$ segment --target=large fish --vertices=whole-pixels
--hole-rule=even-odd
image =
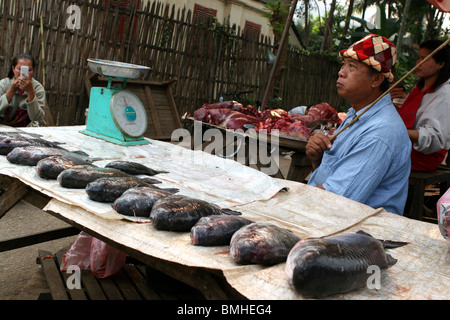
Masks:
[[[158,171],[150,168],[142,164],[136,162],[121,160],[116,160],[118,161],[113,161],[104,166],[107,168],[112,168],[120,170],[131,175],[144,175],[151,176],[156,175],[162,173],[167,173],[169,172],[162,171]]]
[[[402,242],[384,241],[378,240],[363,232],[350,234],[344,234],[321,238],[306,239],[297,243],[288,256],[285,268],[290,284],[303,296],[309,298],[318,298],[339,293],[346,293],[364,286],[372,273],[367,271],[370,266],[375,266],[385,270],[393,265],[398,261],[385,252],[385,248],[393,248],[402,246],[408,243]]]
[[[253,221],[240,216],[226,215],[212,215],[210,216],[202,217],[190,230],[191,243],[195,245],[208,246],[229,245],[232,237],[235,232],[244,226],[253,223]]]
[[[32,138],[17,136],[19,137],[8,137],[0,140],[0,155],[6,155],[10,152],[15,148],[19,147],[32,146],[38,146],[55,148],[59,148],[58,143],[51,142],[43,139],[37,138]]]
[[[89,198],[94,201],[101,202],[113,202],[123,194],[126,190],[137,187],[149,187],[158,188],[152,184],[159,183],[161,182],[155,179],[145,178],[141,178],[133,176],[127,176],[123,177],[113,177],[101,178],[89,183],[86,187],[85,190]],[[167,191],[174,192],[180,191],[177,189],[170,189],[172,188],[164,189],[160,188]]]
[[[119,213],[127,216],[140,217],[144,217],[149,218],[151,210],[155,202],[160,199],[168,196],[174,193],[173,192],[153,187],[146,186],[144,187],[135,187],[127,190],[111,204],[115,211]]]
[[[91,162],[82,158],[78,158],[72,157],[70,159],[62,155],[60,156],[52,156],[45,158],[41,160],[37,163],[36,168],[38,176],[44,179],[57,179],[58,175],[65,170],[69,169],[75,166],[81,165],[85,165],[95,167]]]
[[[88,165],[80,165],[67,169],[63,171],[58,175],[57,179],[61,186],[67,188],[85,188],[89,183],[94,181],[100,178],[113,177],[125,177],[130,176],[122,171],[116,169],[108,168],[96,167]]]
[[[23,147],[15,147],[12,151],[8,153],[6,157],[9,162],[16,164],[31,166],[36,166],[38,162],[44,158],[51,156],[57,156],[57,155],[66,157],[66,159],[78,159],[83,158],[87,160],[88,158],[87,154],[80,152],[73,152],[66,150],[58,148],[39,146],[27,146]]]
[[[230,244],[230,254],[234,261],[239,264],[247,264],[272,265],[286,261],[287,256],[294,245],[302,239],[288,230],[266,222],[255,222],[240,229],[232,236]]]
[[[228,209],[222,209],[216,205],[203,200],[193,198],[182,195],[172,195],[158,200],[153,206],[150,217],[154,226],[158,229],[172,231],[182,231],[189,232],[201,217],[212,215],[230,214],[237,215],[242,214]]]

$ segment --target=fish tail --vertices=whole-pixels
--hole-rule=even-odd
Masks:
[[[401,247],[408,244],[408,242],[404,242],[388,240],[380,240],[378,241],[382,242],[384,248],[387,249],[394,249],[400,247]]]

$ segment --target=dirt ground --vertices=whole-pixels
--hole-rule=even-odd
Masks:
[[[76,236],[46,242],[26,247],[0,253],[0,300],[32,299],[32,297],[27,298],[27,292],[22,292],[29,282],[36,275],[40,268],[36,261],[39,248],[53,253],[72,244]],[[69,225],[60,220],[24,201],[20,201],[0,219],[0,241],[52,230],[62,228]]]

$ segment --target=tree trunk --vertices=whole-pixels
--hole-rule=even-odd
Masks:
[[[412,0],[406,0],[404,9],[403,13],[402,18],[400,29],[398,34],[397,45],[396,43],[397,54],[400,54],[401,52],[402,47],[403,43],[403,37],[405,33],[408,17],[409,10]]]
[[[324,33],[324,37],[321,48],[321,51],[326,51],[327,53],[331,53],[333,48],[333,44],[332,39],[333,41],[332,29],[334,17],[334,13],[336,6],[336,0],[332,0],[331,6],[326,20]]]
[[[350,0],[349,3],[346,18],[344,28],[342,34],[342,39],[340,43],[343,44],[345,36],[347,35],[350,23],[351,16],[353,12],[354,2],[354,0]]]

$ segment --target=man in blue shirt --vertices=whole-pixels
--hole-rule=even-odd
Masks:
[[[386,95],[377,102],[352,125],[338,135],[333,143],[326,135],[316,134],[310,138],[306,147],[306,155],[312,160],[314,171],[307,184],[324,189],[376,208],[382,207],[387,211],[402,215],[407,196],[410,165],[411,144],[406,130],[398,113],[391,101],[390,96]],[[355,117],[363,112],[388,89],[394,78],[392,73],[396,60],[396,51],[394,45],[386,38],[372,34],[353,44],[349,49],[341,50],[342,66],[338,74],[337,86],[338,94],[350,102],[352,106],[347,113],[347,118],[335,132],[338,132]]]

